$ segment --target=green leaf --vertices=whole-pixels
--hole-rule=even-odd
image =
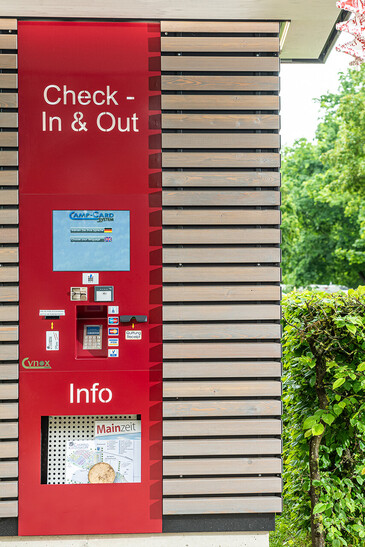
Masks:
[[[341,543],[339,539],[336,538],[336,540],[335,538],[332,542],[332,547],[341,547]]]
[[[345,383],[346,379],[347,378],[338,378],[333,384],[333,389],[336,389]]]
[[[357,329],[356,330],[356,326],[350,323],[346,323],[346,328],[353,334],[355,334]]]
[[[314,508],[313,511],[314,514],[319,514],[326,510],[327,508],[327,503],[323,503],[319,502],[321,503],[317,503]]]
[[[335,419],[335,416],[329,413],[328,414],[324,414],[322,417],[322,419],[326,424],[331,425]]]
[[[314,436],[316,436],[321,435],[324,431],[324,425],[321,423],[319,423],[312,427],[312,432]]]
[[[317,422],[318,424],[319,419],[314,416],[310,416],[304,421],[303,425],[303,429],[309,429],[313,427]]]
[[[357,368],[357,372],[358,371],[360,372],[365,371],[365,362],[363,362],[359,364]]]

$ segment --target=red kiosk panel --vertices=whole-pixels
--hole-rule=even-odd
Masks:
[[[20,22],[18,26],[19,68],[20,327],[19,490],[19,534],[24,535],[88,534],[161,532],[162,493],[161,382],[162,371],[161,310],[161,220],[159,100],[160,30],[158,24],[69,22]],[[59,458],[61,468],[67,466],[68,455],[47,439],[49,419],[63,417],[101,417],[113,427],[113,422],[131,417],[131,422],[140,424],[140,433],[104,441],[104,454],[94,452],[95,438],[81,436],[91,447],[86,464],[76,476],[85,479],[50,483],[47,458]],[[105,446],[115,448],[117,442],[119,447],[140,446],[140,464],[137,460],[138,451],[124,451],[122,460],[134,453],[133,469],[140,467],[140,479],[126,480],[128,474],[113,470],[96,484],[90,482],[90,455],[94,466],[104,463],[107,467]],[[67,449],[73,441],[66,439]]]

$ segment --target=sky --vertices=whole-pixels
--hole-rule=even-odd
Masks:
[[[338,89],[338,72],[345,72],[353,58],[346,54],[337,52],[334,46],[325,64],[281,63],[281,140],[282,146],[291,146],[296,139],[304,137],[310,140],[314,139],[317,125],[319,105],[312,100],[318,98],[329,91],[334,92]],[[352,39],[348,34],[341,33],[337,43],[343,43]]]

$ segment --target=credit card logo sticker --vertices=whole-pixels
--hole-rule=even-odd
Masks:
[[[109,327],[108,330],[108,336],[119,336],[119,327]]]
[[[108,324],[111,325],[115,325],[119,323],[119,318],[117,317],[108,317]]]
[[[111,347],[115,347],[119,346],[119,339],[117,338],[109,338],[108,341],[108,346]]]
[[[108,349],[108,357],[119,357],[119,349]]]

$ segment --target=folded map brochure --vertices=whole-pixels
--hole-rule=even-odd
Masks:
[[[67,440],[66,453],[66,484],[87,484],[90,469],[98,463],[103,462],[107,463],[114,469],[115,475],[114,483],[126,483],[141,482],[141,420],[106,420],[104,421],[95,421],[94,432],[94,438],[85,440]]]

